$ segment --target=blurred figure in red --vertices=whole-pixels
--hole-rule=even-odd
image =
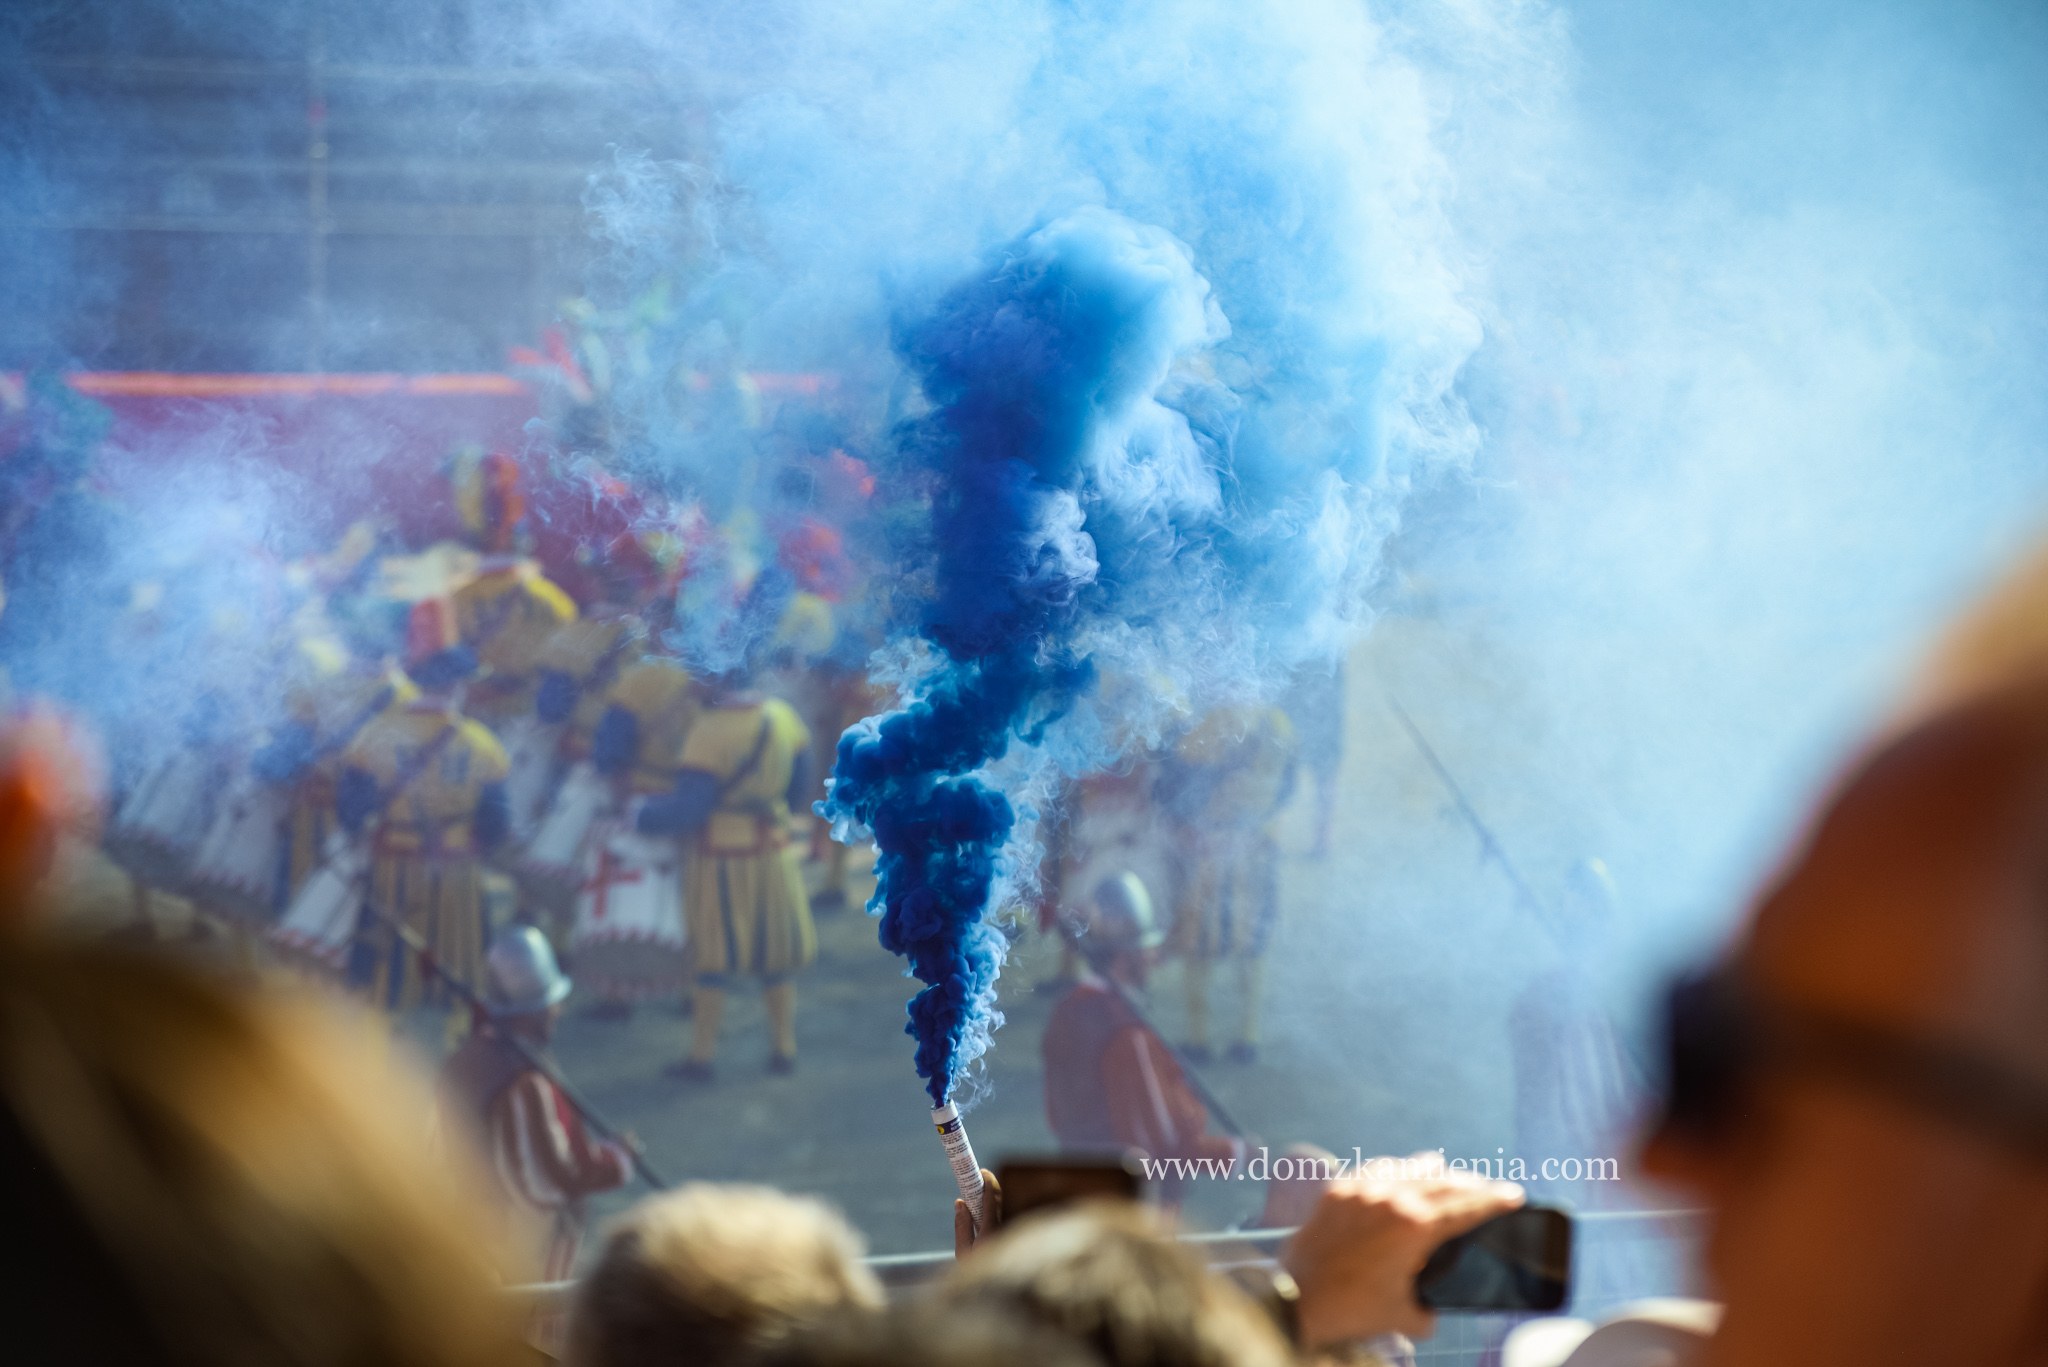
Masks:
[[[443,1066],[442,1098],[450,1127],[476,1138],[502,1193],[513,1209],[546,1225],[548,1232],[539,1275],[550,1281],[564,1280],[571,1274],[581,1239],[584,1201],[591,1195],[625,1185],[632,1173],[631,1157],[623,1146],[592,1136],[562,1091],[521,1050],[545,1051],[572,984],[560,969],[543,935],[531,926],[508,927],[495,938],[485,960],[484,988],[491,1015]]]
[[[0,722],[0,933],[18,928],[12,923],[30,916],[59,861],[60,849],[70,835],[89,845],[96,833],[105,780],[88,738],[73,722],[51,709],[34,706],[14,711]]]
[[[1233,1164],[1245,1154],[1242,1140],[1208,1133],[1208,1109],[1189,1084],[1175,1053],[1137,1012],[1125,992],[1144,987],[1151,958],[1164,938],[1154,919],[1150,895],[1135,874],[1105,879],[1095,890],[1085,924],[1071,929],[1086,966],[1075,986],[1055,1006],[1043,1039],[1048,1124],[1062,1147],[1079,1150],[1135,1149],[1152,1158],[1214,1159]],[[1172,1201],[1176,1184],[1162,1183],[1162,1195]]]

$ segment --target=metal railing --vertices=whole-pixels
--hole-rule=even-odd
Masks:
[[[1583,1234],[1581,1247],[1596,1244],[1604,1248],[1634,1240],[1672,1254],[1695,1240],[1707,1212],[1688,1208],[1575,1212],[1573,1219]],[[1291,1227],[1190,1233],[1178,1236],[1183,1244],[1200,1249],[1218,1270],[1274,1264],[1283,1245],[1296,1232]],[[1497,1327],[1513,1322],[1508,1317],[1445,1315],[1438,1338],[1418,1348],[1418,1361],[1452,1365],[1470,1360],[1470,1354],[1484,1351]],[[950,1249],[870,1256],[865,1261],[889,1289],[899,1292],[937,1279],[956,1258]],[[515,1285],[506,1292],[539,1308],[560,1307],[577,1286],[576,1281]],[[1594,1303],[1575,1305],[1576,1313],[1597,1315],[1620,1303],[1679,1289],[1668,1285],[1604,1288]]]

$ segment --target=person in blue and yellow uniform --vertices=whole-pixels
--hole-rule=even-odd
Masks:
[[[618,537],[596,550],[591,578],[596,593],[585,612],[551,632],[537,658],[536,713],[544,724],[565,726],[560,745],[562,759],[569,762],[589,757],[593,732],[609,706],[613,687],[639,656],[650,629],[649,616],[666,585],[666,569],[641,538],[629,533]]]
[[[1297,745],[1287,714],[1275,707],[1239,706],[1211,710],[1176,744],[1163,767],[1160,792],[1182,854],[1173,934],[1184,963],[1189,1029],[1185,1055],[1197,1063],[1209,1057],[1209,984],[1215,965],[1226,960],[1235,966],[1239,999],[1237,1027],[1228,1055],[1235,1062],[1256,1059],[1262,966],[1277,909],[1277,853],[1272,826],[1294,785]]]
[[[792,1072],[796,1057],[794,976],[815,958],[816,938],[796,852],[790,843],[791,803],[810,793],[809,732],[789,704],[753,690],[746,670],[720,674],[706,686],[704,703],[683,744],[676,782],[670,792],[644,801],[637,820],[642,833],[680,835],[688,842],[684,883],[692,963],[697,975],[691,1046],[687,1057],[668,1071],[688,1081],[711,1079],[725,992],[742,975],[762,980],[772,1033],[771,1071]]]
[[[474,657],[454,636],[452,613],[445,602],[431,600],[415,606],[409,627],[407,661],[418,696],[370,721],[347,750],[336,789],[338,819],[351,835],[368,835],[371,853],[369,903],[351,960],[351,975],[375,1002],[397,1014],[423,1001],[449,1001],[449,995],[416,961],[385,918],[400,921],[423,936],[441,969],[469,984],[478,981],[486,930],[483,923],[482,856],[505,837],[507,822],[503,785],[509,768],[505,752],[487,728],[461,714],[464,686],[475,670]]]
[[[525,835],[537,821],[557,765],[556,736],[535,713],[542,655],[553,634],[579,616],[573,599],[516,548],[525,510],[518,466],[508,455],[495,453],[458,459],[454,472],[456,504],[482,555],[473,575],[452,592],[454,617],[462,643],[473,653],[478,668],[463,704],[468,715],[489,728],[508,755],[507,805],[510,827]],[[511,876],[493,870],[483,874],[486,900],[509,916],[519,897]]]
[[[637,999],[676,993],[688,1004],[688,965],[677,957],[687,943],[682,885],[671,877],[650,880],[644,861],[615,862],[607,845],[588,884],[572,942],[581,974],[601,999],[592,1014],[617,1020],[629,1015]],[[595,768],[612,782],[622,808],[634,800],[668,794],[675,790],[689,733],[701,710],[699,685],[679,660],[651,646],[623,670],[606,697],[604,711],[593,731],[591,755]],[[640,915],[622,924],[598,919],[613,896],[615,880],[634,880],[642,894]],[[670,869],[687,865],[687,852],[674,848],[675,836],[652,836],[670,847],[657,858]]]
[[[644,625],[627,611],[588,613],[554,630],[539,653],[535,713],[544,724],[564,727],[559,746],[561,759],[571,762],[589,756],[592,734],[607,705],[609,693],[645,635]]]
[[[265,782],[292,786],[288,810],[284,899],[288,901],[328,856],[331,837],[337,829],[335,790],[346,751],[373,720],[416,699],[418,691],[394,659],[395,633],[386,631],[382,613],[344,614],[337,624],[345,658],[326,668],[309,652],[310,666],[298,672],[286,692],[286,719],[252,759],[252,768]]]
[[[535,561],[516,553],[516,534],[524,512],[516,463],[508,456],[496,453],[458,461],[454,474],[457,504],[483,555],[474,575],[453,592],[455,619],[461,640],[475,655],[478,672],[470,691],[467,708],[475,718],[496,729],[531,716],[542,651],[557,629],[577,618],[577,608],[568,594],[543,574]]]
[[[815,801],[825,796],[823,781],[835,756],[838,738],[847,726],[879,708],[864,708],[846,716],[847,685],[865,684],[865,672],[856,672],[850,681],[836,656],[838,633],[832,604],[824,596],[793,586],[765,647],[768,665],[762,681],[768,691],[790,703],[811,733],[810,773],[814,790],[792,800],[792,810],[807,817]],[[812,898],[813,913],[821,915],[845,907],[849,846],[830,839],[827,824],[817,821],[811,825],[807,851],[809,861],[822,866],[822,877]]]

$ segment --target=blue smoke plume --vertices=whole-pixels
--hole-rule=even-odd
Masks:
[[[1133,622],[1135,608],[1157,598],[1176,562],[1138,550],[1130,491],[1161,477],[1198,485],[1228,470],[1228,446],[1198,437],[1185,411],[1161,401],[1175,364],[1226,330],[1183,246],[1165,232],[1090,208],[1043,227],[1001,250],[982,271],[948,292],[929,316],[899,330],[897,348],[933,409],[900,432],[899,452],[930,474],[932,590],[921,631],[934,652],[929,671],[906,706],[850,730],[841,740],[827,815],[856,821],[874,834],[882,942],[926,985],[908,1008],[918,1071],[937,1105],[987,1044],[1004,941],[988,920],[1018,817],[1008,797],[983,774],[1015,744],[1037,748],[1094,680],[1089,628]],[[1221,529],[1159,526],[1157,535]],[[1210,568],[1197,550],[1187,564]]]

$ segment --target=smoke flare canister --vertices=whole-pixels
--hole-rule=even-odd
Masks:
[[[932,1118],[952,1169],[961,1198],[966,1202],[977,1234],[985,1230],[984,1211],[985,1188],[980,1169],[962,1122],[955,1107],[949,1102],[933,1109]]]

